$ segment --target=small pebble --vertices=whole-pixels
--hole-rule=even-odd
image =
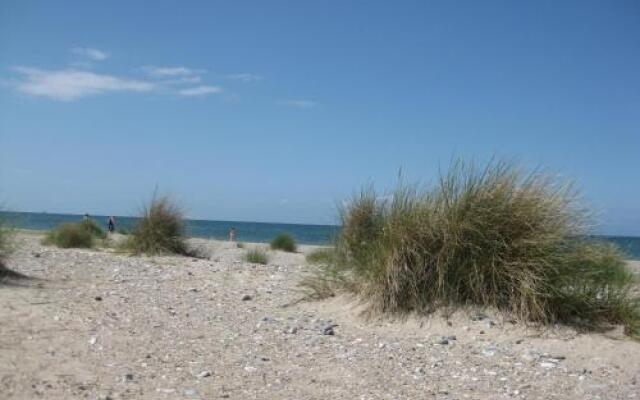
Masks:
[[[334,325],[328,325],[323,328],[322,333],[324,335],[334,335],[335,333],[333,327],[334,329]]]
[[[212,376],[212,375],[211,371],[207,370],[201,371],[198,375],[199,378],[203,378]]]

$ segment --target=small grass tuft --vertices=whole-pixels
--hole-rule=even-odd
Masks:
[[[0,218],[0,285],[7,283],[12,280],[28,279],[28,277],[10,269],[5,264],[7,258],[13,249],[11,244],[13,231],[5,225],[5,224]]]
[[[252,263],[265,265],[268,263],[269,259],[268,255],[265,251],[258,248],[254,248],[249,250],[248,250],[245,256],[245,261]]]
[[[318,248],[308,253],[305,258],[308,263],[313,264],[331,264],[335,255],[335,249],[331,248]]]
[[[136,225],[127,241],[124,242],[124,247],[129,250],[137,254],[143,253],[151,255],[158,254],[172,254],[191,255],[186,242],[186,233],[184,218],[181,209],[177,206],[175,202],[168,197],[157,197],[154,195],[149,204],[144,207]]]
[[[6,258],[10,252],[11,249],[10,242],[11,231],[6,226],[4,222],[0,218],[0,262]]]
[[[245,244],[241,242],[237,242],[236,246],[238,247],[236,248],[243,249],[245,248]]]
[[[291,235],[284,233],[274,238],[270,244],[272,250],[281,250],[287,252],[296,252],[297,248],[295,241]]]
[[[54,245],[61,248],[92,248],[100,240],[106,239],[106,234],[95,221],[89,219],[76,223],[69,223],[61,225],[48,233],[43,242],[45,244]]]

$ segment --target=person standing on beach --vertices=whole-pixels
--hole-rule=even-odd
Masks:
[[[236,238],[236,232],[235,227],[232,227],[229,231],[229,240],[230,242],[234,242]]]
[[[109,216],[108,221],[108,229],[109,233],[113,233],[115,230],[115,219],[113,216]]]

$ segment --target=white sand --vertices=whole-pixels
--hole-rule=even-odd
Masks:
[[[494,326],[485,321],[472,321],[465,312],[458,312],[447,321],[439,316],[410,318],[404,321],[366,320],[358,315],[359,305],[343,297],[320,302],[294,304],[301,295],[297,284],[307,269],[303,254],[272,252],[269,266],[254,265],[241,261],[245,251],[230,243],[196,240],[192,242],[211,253],[211,260],[198,260],[181,257],[133,257],[102,250],[64,250],[41,246],[37,235],[20,233],[18,250],[9,261],[10,268],[40,279],[18,286],[0,287],[0,398],[5,399],[107,399],[383,399],[425,398],[446,399],[640,399],[640,344],[621,335],[619,330],[602,333],[579,334],[565,326],[541,331],[493,317]],[[322,335],[327,324],[336,324],[334,336]],[[457,336],[446,345],[434,343],[451,334]],[[630,265],[640,273],[640,261]]]

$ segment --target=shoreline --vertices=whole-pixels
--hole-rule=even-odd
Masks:
[[[307,245],[331,246],[341,226],[335,225],[276,223],[238,221],[193,220],[187,220],[188,228],[188,237],[217,240],[223,241],[227,239],[229,228],[236,227],[238,241],[254,243],[268,243],[280,233],[287,233],[292,235],[298,244]],[[15,216],[13,225],[18,229],[41,231],[46,231],[52,229],[62,223],[82,221],[82,216],[73,214],[55,214],[25,213],[30,216],[22,219],[27,222],[20,223],[20,218]],[[627,258],[640,261],[640,237],[601,234],[599,235],[588,235],[584,237],[598,239],[614,244],[624,251]],[[116,216],[116,230],[120,229],[131,230],[136,217],[124,217]],[[106,216],[91,216],[105,230]],[[22,212],[10,212],[2,211],[0,217],[4,214],[26,215]],[[23,227],[27,225],[41,225],[35,228],[31,226]]]
[[[240,244],[250,247],[256,247],[263,248],[266,250],[270,250],[270,242],[265,242],[231,241],[212,238],[208,238],[189,236],[185,240],[196,247],[200,245],[215,245],[215,247],[228,248],[233,248]],[[297,243],[297,251],[290,254],[305,254],[319,248],[327,248],[331,245],[321,245]],[[43,230],[16,228],[11,228],[17,235],[36,236],[43,238],[47,231]],[[115,232],[116,233],[107,233],[107,237],[117,241],[121,240],[128,235]],[[83,249],[86,250],[101,250],[100,246],[92,249]],[[54,246],[43,246],[46,247],[56,248]],[[175,255],[168,255],[171,256],[180,257]],[[66,249],[70,251],[75,249]]]
[[[268,247],[269,241],[261,242],[236,240],[235,242],[230,242],[224,239],[210,238],[195,236],[187,236],[187,241],[208,241],[217,243],[241,243],[250,246]],[[332,246],[331,244],[309,244],[298,242],[297,243],[298,250],[302,249],[306,249],[305,252],[308,252],[314,249],[321,248],[328,248]],[[12,228],[14,232],[30,235],[44,235],[48,230],[29,229],[21,228]],[[640,275],[640,258],[626,258],[625,260],[633,271]],[[126,236],[117,232],[109,235]]]

